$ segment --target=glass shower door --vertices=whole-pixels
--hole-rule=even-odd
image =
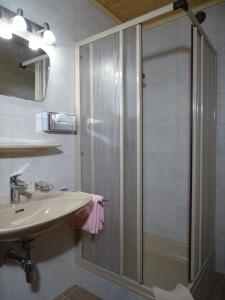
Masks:
[[[80,54],[81,92],[81,104],[80,102],[81,116],[81,190],[87,192],[104,196],[105,214],[105,221],[104,230],[95,236],[92,236],[88,233],[83,233],[82,240],[82,258],[90,262],[116,273],[120,272],[120,165],[120,127],[119,70],[119,34],[114,34],[110,36],[81,47]]]
[[[103,231],[95,236],[83,232],[81,247],[81,255],[83,259],[97,266],[140,282],[142,275],[142,261],[141,188],[141,94],[141,38],[141,25],[124,30],[120,31],[99,39],[80,47],[80,115],[81,127],[80,131],[81,151],[81,187],[82,191],[104,196],[105,223]]]

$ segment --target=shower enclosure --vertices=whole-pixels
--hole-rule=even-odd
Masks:
[[[76,106],[79,123],[77,147],[77,162],[80,168],[79,185],[82,191],[104,196],[105,218],[104,230],[95,236],[83,232],[78,259],[81,265],[92,271],[151,299],[153,285],[165,288],[174,288],[178,282],[188,286],[197,281],[213,261],[214,255],[214,213],[215,191],[215,114],[216,92],[216,53],[206,34],[189,8],[187,16],[156,27],[143,26],[145,22],[171,11],[177,6],[171,4],[141,17],[120,25],[76,44]]]

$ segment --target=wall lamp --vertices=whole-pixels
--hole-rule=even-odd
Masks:
[[[48,23],[44,23],[43,27],[44,28],[37,33],[43,33],[43,40],[46,44],[50,45],[54,44],[56,39],[55,38],[54,34],[53,33],[50,29],[50,27]]]
[[[13,29],[19,31],[23,32],[27,30],[27,25],[25,20],[23,16],[23,10],[19,8],[18,7],[16,16],[12,18],[12,25]]]
[[[12,33],[11,26],[9,24],[5,23],[3,24],[1,24],[0,29],[0,37],[6,39],[12,39]]]
[[[55,37],[53,33],[50,29],[49,23],[44,23],[42,27],[34,23],[27,19],[25,21],[23,9],[18,8],[16,14],[9,10],[1,6],[0,7],[0,37],[6,39],[12,39],[13,33],[20,35],[21,33],[21,37],[24,37],[29,40],[29,47],[34,51],[39,49],[43,44],[49,45],[53,45],[56,41]]]

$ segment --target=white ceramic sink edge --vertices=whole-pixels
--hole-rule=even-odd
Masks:
[[[91,199],[91,195],[83,192],[68,192],[55,191],[46,193],[38,192],[34,192],[29,200],[26,201],[14,206],[7,205],[3,205],[0,208],[0,241],[14,241],[24,239],[31,238],[43,232],[51,229],[67,221],[70,216],[77,210],[86,205]],[[5,198],[1,201],[4,202]]]

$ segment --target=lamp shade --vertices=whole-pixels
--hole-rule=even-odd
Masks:
[[[20,31],[22,32],[27,30],[27,25],[25,20],[23,16],[23,10],[21,9],[17,9],[17,14],[12,20],[12,25],[14,30]]]

